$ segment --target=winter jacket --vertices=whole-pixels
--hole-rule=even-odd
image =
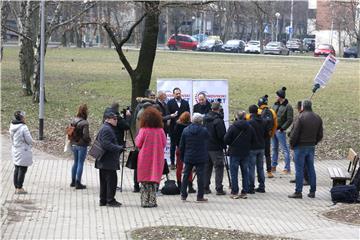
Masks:
[[[102,125],[102,126],[98,134],[98,139],[101,144],[102,147],[105,151],[104,155],[99,159],[98,158],[95,162],[95,168],[101,169],[112,170],[118,170],[120,169],[119,160],[120,155],[123,150],[123,146],[119,145],[116,138],[115,131],[114,127],[110,124],[106,122]]]
[[[228,152],[230,156],[234,156],[242,158],[244,158],[248,156],[252,145],[255,139],[255,133],[250,123],[244,120],[236,120],[229,128],[227,132],[224,137],[224,141],[229,147]]]
[[[174,134],[174,139],[176,146],[179,146],[182,133],[185,128],[191,124],[191,123],[184,124],[182,123],[177,122],[175,127]]]
[[[15,165],[20,166],[27,166],[25,167],[32,165],[33,162],[32,157],[32,148],[33,140],[31,136],[30,132],[27,126],[23,123],[19,121],[15,120],[11,122],[10,129],[9,128],[11,143],[12,141],[12,147],[11,152],[13,161]]]
[[[163,120],[164,128],[163,128],[166,134],[167,134],[169,130],[168,121],[169,119],[170,121],[171,117],[168,109],[166,103],[164,103],[160,101],[157,98],[156,103],[159,107],[160,111],[161,111]]]
[[[226,148],[226,146],[224,142],[224,136],[226,132],[226,129],[224,121],[221,114],[213,111],[210,111],[204,118],[204,125],[207,129],[209,133],[210,136],[209,141],[209,148],[208,146],[209,151],[221,151]]]
[[[251,150],[255,150],[264,149],[265,147],[265,138],[269,137],[268,136],[268,132],[267,134],[265,127],[265,124],[261,116],[252,114],[249,122],[252,127],[253,127],[255,135],[255,138],[251,147]]]
[[[293,109],[291,105],[289,103],[287,99],[285,99],[285,101],[281,104],[278,102],[275,103],[272,108],[276,113],[277,115],[277,129],[284,130],[285,130],[288,128],[289,128],[293,121]]]
[[[289,140],[291,148],[298,146],[313,146],[317,145],[317,143],[321,141],[323,137],[323,127],[322,120],[319,115],[311,111],[303,111],[298,117],[294,123],[294,126],[290,134],[290,140]]]
[[[272,128],[269,133],[269,137],[273,137],[275,135],[277,128],[278,124],[277,120],[277,116],[276,112],[272,109],[268,108],[268,106],[264,104],[262,105],[258,108],[258,116],[259,114],[261,117],[262,111],[266,110],[264,109],[269,109],[272,114],[273,119],[273,123],[274,123]]]
[[[180,147],[180,159],[184,159],[184,163],[198,164],[205,163],[208,161],[208,144],[209,134],[206,128],[198,124],[192,124],[187,127],[184,130],[181,137],[180,144],[179,149]]]
[[[211,106],[210,102],[206,100],[206,101],[204,105],[202,105],[199,103],[195,104],[193,108],[193,113],[198,112],[196,113],[204,114],[208,114],[211,110]]]
[[[89,124],[87,120],[80,118],[76,117],[72,122],[71,124],[74,126],[76,126],[75,129],[75,134],[74,139],[71,140],[71,144],[73,145],[82,146],[87,146],[91,143],[91,139],[89,133]]]

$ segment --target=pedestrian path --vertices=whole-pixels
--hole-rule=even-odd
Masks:
[[[207,195],[209,203],[195,203],[196,195],[189,195],[190,201],[184,203],[180,200],[180,196],[159,196],[158,201],[158,207],[153,209],[145,209],[140,207],[140,195],[132,192],[132,171],[125,169],[124,178],[123,193],[117,192],[116,199],[124,204],[121,208],[98,207],[99,188],[98,173],[93,163],[87,161],[84,166],[83,181],[87,186],[87,190],[75,190],[69,187],[70,181],[71,158],[65,159],[34,150],[34,164],[28,170],[25,181],[24,188],[30,193],[26,195],[15,195],[12,182],[13,166],[11,159],[9,137],[1,135],[1,233],[2,239],[125,239],[130,239],[130,231],[141,227],[165,225],[192,226],[232,229],[249,232],[304,239],[360,239],[360,233],[359,226],[350,225],[334,222],[320,216],[322,212],[339,206],[332,206],[329,191],[331,182],[327,174],[327,166],[332,165],[346,167],[347,161],[326,161],[316,162],[316,168],[318,181],[316,199],[310,199],[305,195],[303,199],[290,199],[286,196],[294,191],[294,185],[288,182],[294,176],[278,174],[274,179],[266,179],[266,194],[257,193],[246,199],[233,200],[226,196]],[[309,187],[305,186],[303,193],[307,193]],[[226,177],[223,182],[227,185]],[[173,170],[171,176],[174,180]]]

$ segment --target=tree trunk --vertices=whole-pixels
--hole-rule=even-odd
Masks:
[[[38,103],[40,99],[40,38],[38,37],[34,56],[35,56],[34,66],[33,83],[33,103]],[[44,55],[44,61],[45,59],[46,51],[48,43],[50,36],[47,35],[49,34],[45,34],[45,38]],[[44,101],[46,102],[45,88],[44,86]]]
[[[145,19],[145,25],[143,35],[143,39],[141,45],[137,66],[133,73],[131,77],[132,84],[132,88],[131,105],[133,109],[136,107],[136,97],[140,96],[144,96],[145,90],[149,88],[150,83],[152,74],[154,60],[155,60],[158,33],[159,31],[159,19],[160,11],[158,10],[159,2],[146,2],[145,7],[148,13]]]
[[[0,2],[1,6],[1,22],[4,24],[6,24],[10,10],[9,7],[9,3],[4,1],[2,1]],[[1,48],[0,53],[0,61],[2,61],[3,57],[3,48],[4,50],[3,44],[5,43],[6,39],[6,34],[7,30],[6,29],[2,27],[1,30],[1,35],[0,39],[1,43],[0,44]]]

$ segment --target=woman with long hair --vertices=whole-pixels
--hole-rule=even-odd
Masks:
[[[76,117],[72,120],[71,124],[74,128],[72,136],[70,140],[74,157],[74,161],[71,172],[72,180],[70,186],[79,189],[85,189],[86,187],[85,185],[81,184],[81,180],[83,171],[83,167],[87,152],[87,148],[91,141],[89,134],[89,122],[87,121],[88,113],[88,108],[86,104],[79,105],[78,111]]]
[[[161,113],[155,107],[147,107],[141,115],[140,120],[140,129],[136,138],[136,145],[139,149],[139,152],[137,166],[137,181],[141,183],[140,191],[141,195],[141,206],[145,208],[148,207],[157,207],[156,196],[156,189],[161,180],[164,166],[164,149],[166,145],[166,140]]]
[[[181,190],[181,179],[183,170],[183,166],[184,164],[181,158],[180,159],[180,154],[179,145],[182,133],[185,128],[191,124],[191,118],[190,113],[187,111],[181,114],[179,118],[176,122],[175,129],[175,139],[176,149],[175,153],[176,157],[176,174],[177,182],[179,190]],[[196,191],[193,187],[192,180],[192,174],[190,174],[189,177],[189,185],[188,192],[191,193],[196,193]]]

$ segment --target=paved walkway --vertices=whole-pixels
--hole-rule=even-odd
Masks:
[[[169,225],[190,226],[196,226],[238,230],[256,233],[299,238],[304,239],[360,239],[360,232],[359,227],[330,221],[320,216],[322,212],[339,206],[331,206],[329,189],[331,184],[326,169],[328,165],[346,166],[346,161],[322,161],[316,163],[318,182],[318,191],[315,199],[310,199],[306,196],[301,200],[287,198],[287,195],[294,191],[294,186],[288,182],[293,176],[277,176],[273,179],[266,179],[266,187],[267,193],[251,195],[245,200],[233,200],[226,196],[207,195],[209,202],[204,204],[194,202],[196,195],[189,195],[190,202],[182,203],[179,196],[159,196],[158,201],[158,208],[152,209],[140,208],[140,195],[132,192],[132,172],[126,169],[124,175],[124,193],[117,192],[117,199],[124,204],[121,208],[98,207],[98,193],[99,189],[98,174],[92,163],[86,162],[84,168],[83,181],[87,186],[86,190],[75,190],[69,187],[72,161],[34,150],[35,163],[30,167],[26,176],[24,187],[30,194],[24,195],[15,195],[12,180],[13,165],[11,160],[9,138],[1,134],[1,188],[1,201],[2,205],[1,214],[1,238],[6,239],[52,239],[56,238],[67,239],[129,239],[131,230],[147,226]],[[308,187],[304,187],[304,193],[308,191]]]

